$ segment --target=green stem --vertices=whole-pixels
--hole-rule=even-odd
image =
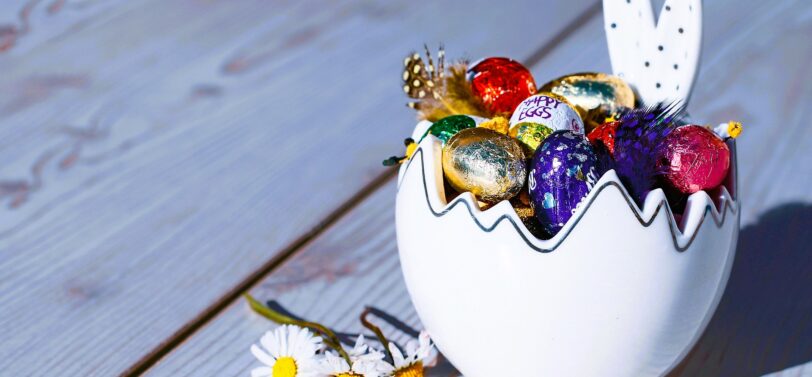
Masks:
[[[375,334],[379,341],[379,342],[383,344],[384,350],[387,355],[394,365],[394,359],[390,349],[389,348],[389,342],[384,335],[381,329],[367,320],[367,316],[371,313],[371,308],[367,307],[362,313],[360,317],[360,321],[366,328],[370,330]]]
[[[335,333],[323,325],[313,322],[298,320],[278,312],[270,308],[253,298],[250,294],[246,293],[244,296],[248,302],[252,310],[274,322],[281,324],[295,325],[300,327],[307,328],[321,335],[325,344],[337,351],[348,364],[352,365],[350,357],[341,345],[341,341],[335,334]]]

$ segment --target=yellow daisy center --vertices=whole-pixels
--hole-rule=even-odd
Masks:
[[[297,366],[295,360],[291,357],[286,356],[278,358],[274,364],[272,371],[272,375],[275,377],[295,377],[297,374]]]
[[[349,372],[350,373],[341,373],[335,376],[336,377],[362,377],[362,375],[357,374]]]
[[[403,368],[396,370],[393,375],[395,377],[424,377],[424,371],[423,366],[421,360],[415,363]]]

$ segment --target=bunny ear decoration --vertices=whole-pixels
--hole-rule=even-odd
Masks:
[[[655,22],[650,0],[603,0],[604,23],[610,57],[614,74],[621,77],[635,89],[644,105],[652,105],[659,102],[680,102],[687,105],[697,71],[701,51],[702,33],[702,0],[666,0],[660,13],[659,20]]]

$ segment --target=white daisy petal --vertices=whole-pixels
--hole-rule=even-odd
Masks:
[[[403,355],[395,344],[390,342],[389,344],[389,348],[390,352],[391,353],[394,360],[394,366],[396,369],[401,367],[405,365],[407,365],[406,360],[405,360]]]
[[[313,335],[309,330],[291,325],[284,325],[265,333],[260,339],[261,347],[257,345],[251,345],[251,351],[257,359],[271,369],[280,357],[291,357],[297,365],[297,377],[319,376],[318,364],[316,353],[321,347],[321,339]],[[252,373],[262,376],[268,369],[256,368]],[[273,374],[268,372],[267,376]]]
[[[430,338],[427,332],[421,331],[419,338],[419,346],[417,350],[416,355],[417,360],[422,360],[425,364],[429,364],[436,359],[437,355]]]
[[[381,360],[383,359],[385,355],[383,353],[373,349],[372,349],[367,353],[362,355],[358,355],[354,357],[353,356],[354,361],[376,361]]]
[[[363,334],[362,334],[358,336],[358,337],[353,348],[350,352],[350,356],[357,355],[361,355],[367,352],[368,348],[368,347],[365,342],[365,340]]]
[[[293,355],[300,351],[302,342],[300,340],[308,336],[307,330],[303,328],[299,328],[290,326],[288,330],[288,339],[287,348],[288,354]]]
[[[427,345],[431,343],[431,339],[427,331],[421,331],[418,336],[419,342],[422,345]]]
[[[387,362],[381,361],[375,364],[375,368],[381,376],[389,376],[395,371],[395,367]]]
[[[405,348],[407,358],[410,358],[417,353],[418,349],[418,342],[412,339],[406,343]]]
[[[280,341],[279,337],[280,331],[280,327],[271,331],[266,332],[260,339],[260,343],[265,350],[271,355],[283,355],[280,351]]]
[[[365,377],[374,377],[389,376],[394,371],[394,367],[380,359],[367,359],[363,360],[359,360],[354,363],[352,371],[357,374],[361,374]]]
[[[258,346],[254,344],[252,344],[250,349],[252,354],[256,357],[259,361],[268,366],[273,366],[275,363],[275,358],[264,351]]]
[[[324,357],[320,361],[320,368],[319,368],[321,372],[330,375],[336,375],[342,373],[346,373],[350,371],[350,367],[344,359],[332,352],[328,352],[324,354]]]

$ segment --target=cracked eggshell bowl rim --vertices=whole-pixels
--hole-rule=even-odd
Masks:
[[[631,197],[614,170],[610,170],[603,174],[578,207],[564,227],[555,236],[548,240],[539,239],[529,232],[508,201],[502,201],[484,211],[480,210],[475,197],[469,192],[462,193],[450,202],[446,202],[443,184],[444,177],[441,164],[442,142],[432,135],[426,133],[432,123],[428,121],[420,121],[414,129],[411,139],[418,140],[426,134],[411,158],[398,169],[398,190],[401,185],[405,174],[414,161],[416,156],[420,155],[423,184],[427,203],[431,212],[440,217],[459,205],[467,207],[473,221],[483,230],[488,231],[503,221],[508,220],[532,249],[542,252],[549,252],[558,247],[580,220],[590,205],[602,191],[612,187],[620,191],[626,203],[633,214],[644,227],[648,227],[660,211],[667,211],[672,240],[677,251],[685,251],[690,245],[697,231],[708,216],[713,220],[717,227],[721,227],[728,213],[734,216],[739,217],[738,204],[723,184],[719,190],[717,199],[715,202],[706,191],[700,191],[689,195],[683,217],[679,223],[675,219],[662,189],[654,189],[647,195],[642,210]],[[731,149],[731,170],[734,177],[736,166],[735,149]]]

